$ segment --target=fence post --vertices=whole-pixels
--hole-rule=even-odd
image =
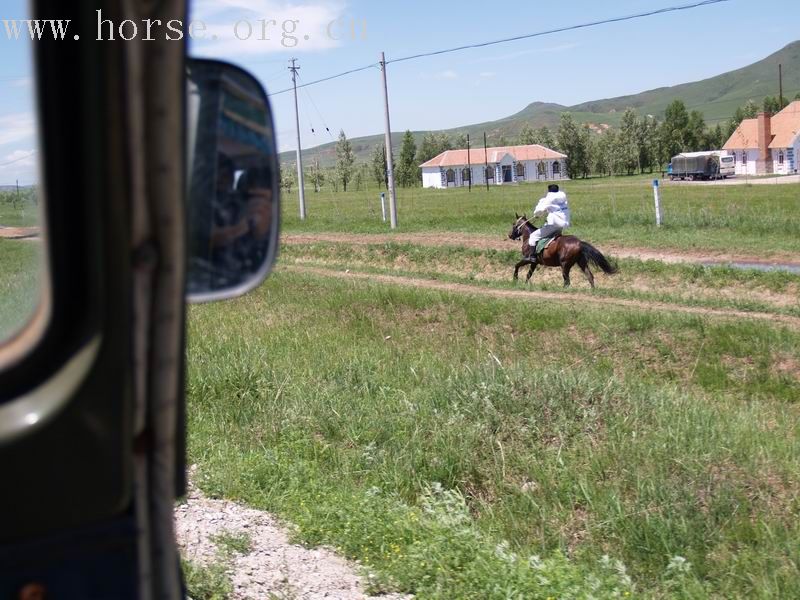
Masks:
[[[656,218],[656,224],[659,228],[662,223],[662,215],[660,199],[660,195],[659,180],[654,178],[653,184],[655,204]]]
[[[381,192],[380,197],[381,204],[382,218],[383,222],[386,222],[387,218],[386,213],[385,192]]]

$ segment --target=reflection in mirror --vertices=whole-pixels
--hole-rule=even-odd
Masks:
[[[239,296],[262,282],[274,262],[277,249],[279,217],[278,174],[276,146],[269,102],[261,85],[243,70],[221,62],[206,60],[189,60],[187,92],[188,92],[189,202],[188,208],[189,254],[187,290],[191,301],[206,301]]]

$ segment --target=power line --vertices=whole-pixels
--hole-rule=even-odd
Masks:
[[[687,10],[729,1],[731,0],[704,0],[690,4],[668,7],[620,17],[611,18],[558,28],[486,42],[466,45],[448,49],[417,54],[397,59],[387,60],[388,64],[444,54],[470,49],[478,48],[558,33],[607,24],[643,18],[667,13]]]
[[[25,155],[11,161],[4,163],[0,163],[0,167],[3,167],[11,165],[22,161],[36,154],[37,152],[38,151],[34,150]]]
[[[683,11],[730,1],[732,0],[704,0],[690,4],[666,7],[645,12],[584,23],[496,40],[472,44],[446,49],[416,54],[396,59],[387,60],[385,64],[390,64],[461,51],[538,37],[602,25],[626,21],[674,12]],[[305,87],[328,81],[366,70],[375,67],[380,67],[377,63],[367,65],[307,83],[297,87]],[[288,88],[269,95],[276,96],[290,91],[294,88]]]
[[[334,75],[300,85],[296,88],[302,88],[328,81],[366,70],[372,68],[377,68],[378,66],[376,62],[368,65],[350,70]],[[271,97],[292,91],[295,88],[289,88],[267,95]]]
[[[328,134],[333,141],[334,138],[325,120],[313,99],[310,93],[307,88],[304,88],[304,92],[316,111],[320,119]],[[300,78],[299,75],[298,73],[298,78]]]

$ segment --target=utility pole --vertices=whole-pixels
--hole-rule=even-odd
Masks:
[[[306,211],[304,191],[303,168],[302,163],[301,142],[298,101],[297,94],[297,85],[296,81],[299,68],[296,64],[297,58],[290,59],[291,65],[289,69],[292,73],[296,119],[297,146],[296,155],[298,178],[299,204],[300,210],[300,220],[306,220]]]
[[[470,137],[467,133],[467,153],[468,163],[469,185],[469,191],[471,194],[472,180],[471,160],[470,151]]]
[[[391,229],[396,229],[398,225],[397,220],[396,194],[393,167],[393,157],[390,118],[388,99],[388,90],[385,55],[382,51],[380,57],[380,66],[382,75],[384,106],[385,104],[385,137],[387,168],[389,198],[390,210],[390,219]]]
[[[779,96],[778,100],[779,104],[779,111],[784,108],[783,103],[783,97],[782,74],[782,64],[778,64],[779,78]]]
[[[487,192],[489,191],[488,168],[488,160],[487,139],[485,131],[484,133],[484,139],[485,161],[485,166],[484,177],[485,179]]]

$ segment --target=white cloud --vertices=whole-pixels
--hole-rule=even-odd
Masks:
[[[32,149],[18,149],[4,156],[0,156],[0,184],[5,185],[11,185],[17,180],[26,185],[34,182],[38,180],[38,163],[36,150]]]
[[[15,88],[27,88],[32,86],[32,80],[29,76],[25,78],[20,78],[13,81],[10,85],[10,87]]]
[[[490,72],[487,71],[479,73],[479,77],[484,78],[492,78],[496,76],[496,72]]]
[[[25,140],[33,137],[36,131],[34,113],[16,113],[12,114],[0,115],[0,146]]]
[[[428,72],[420,72],[420,78],[428,80],[432,79],[441,80],[454,80],[459,78],[459,74],[455,71],[451,69],[446,70],[432,73]]]
[[[350,39],[350,19],[343,19],[344,4],[336,2],[310,2],[295,4],[272,0],[199,0],[191,17],[194,22],[201,22],[206,26],[204,31],[195,30],[195,35],[191,42],[194,54],[224,58],[292,52],[292,53],[324,50],[340,46],[342,41]]]

